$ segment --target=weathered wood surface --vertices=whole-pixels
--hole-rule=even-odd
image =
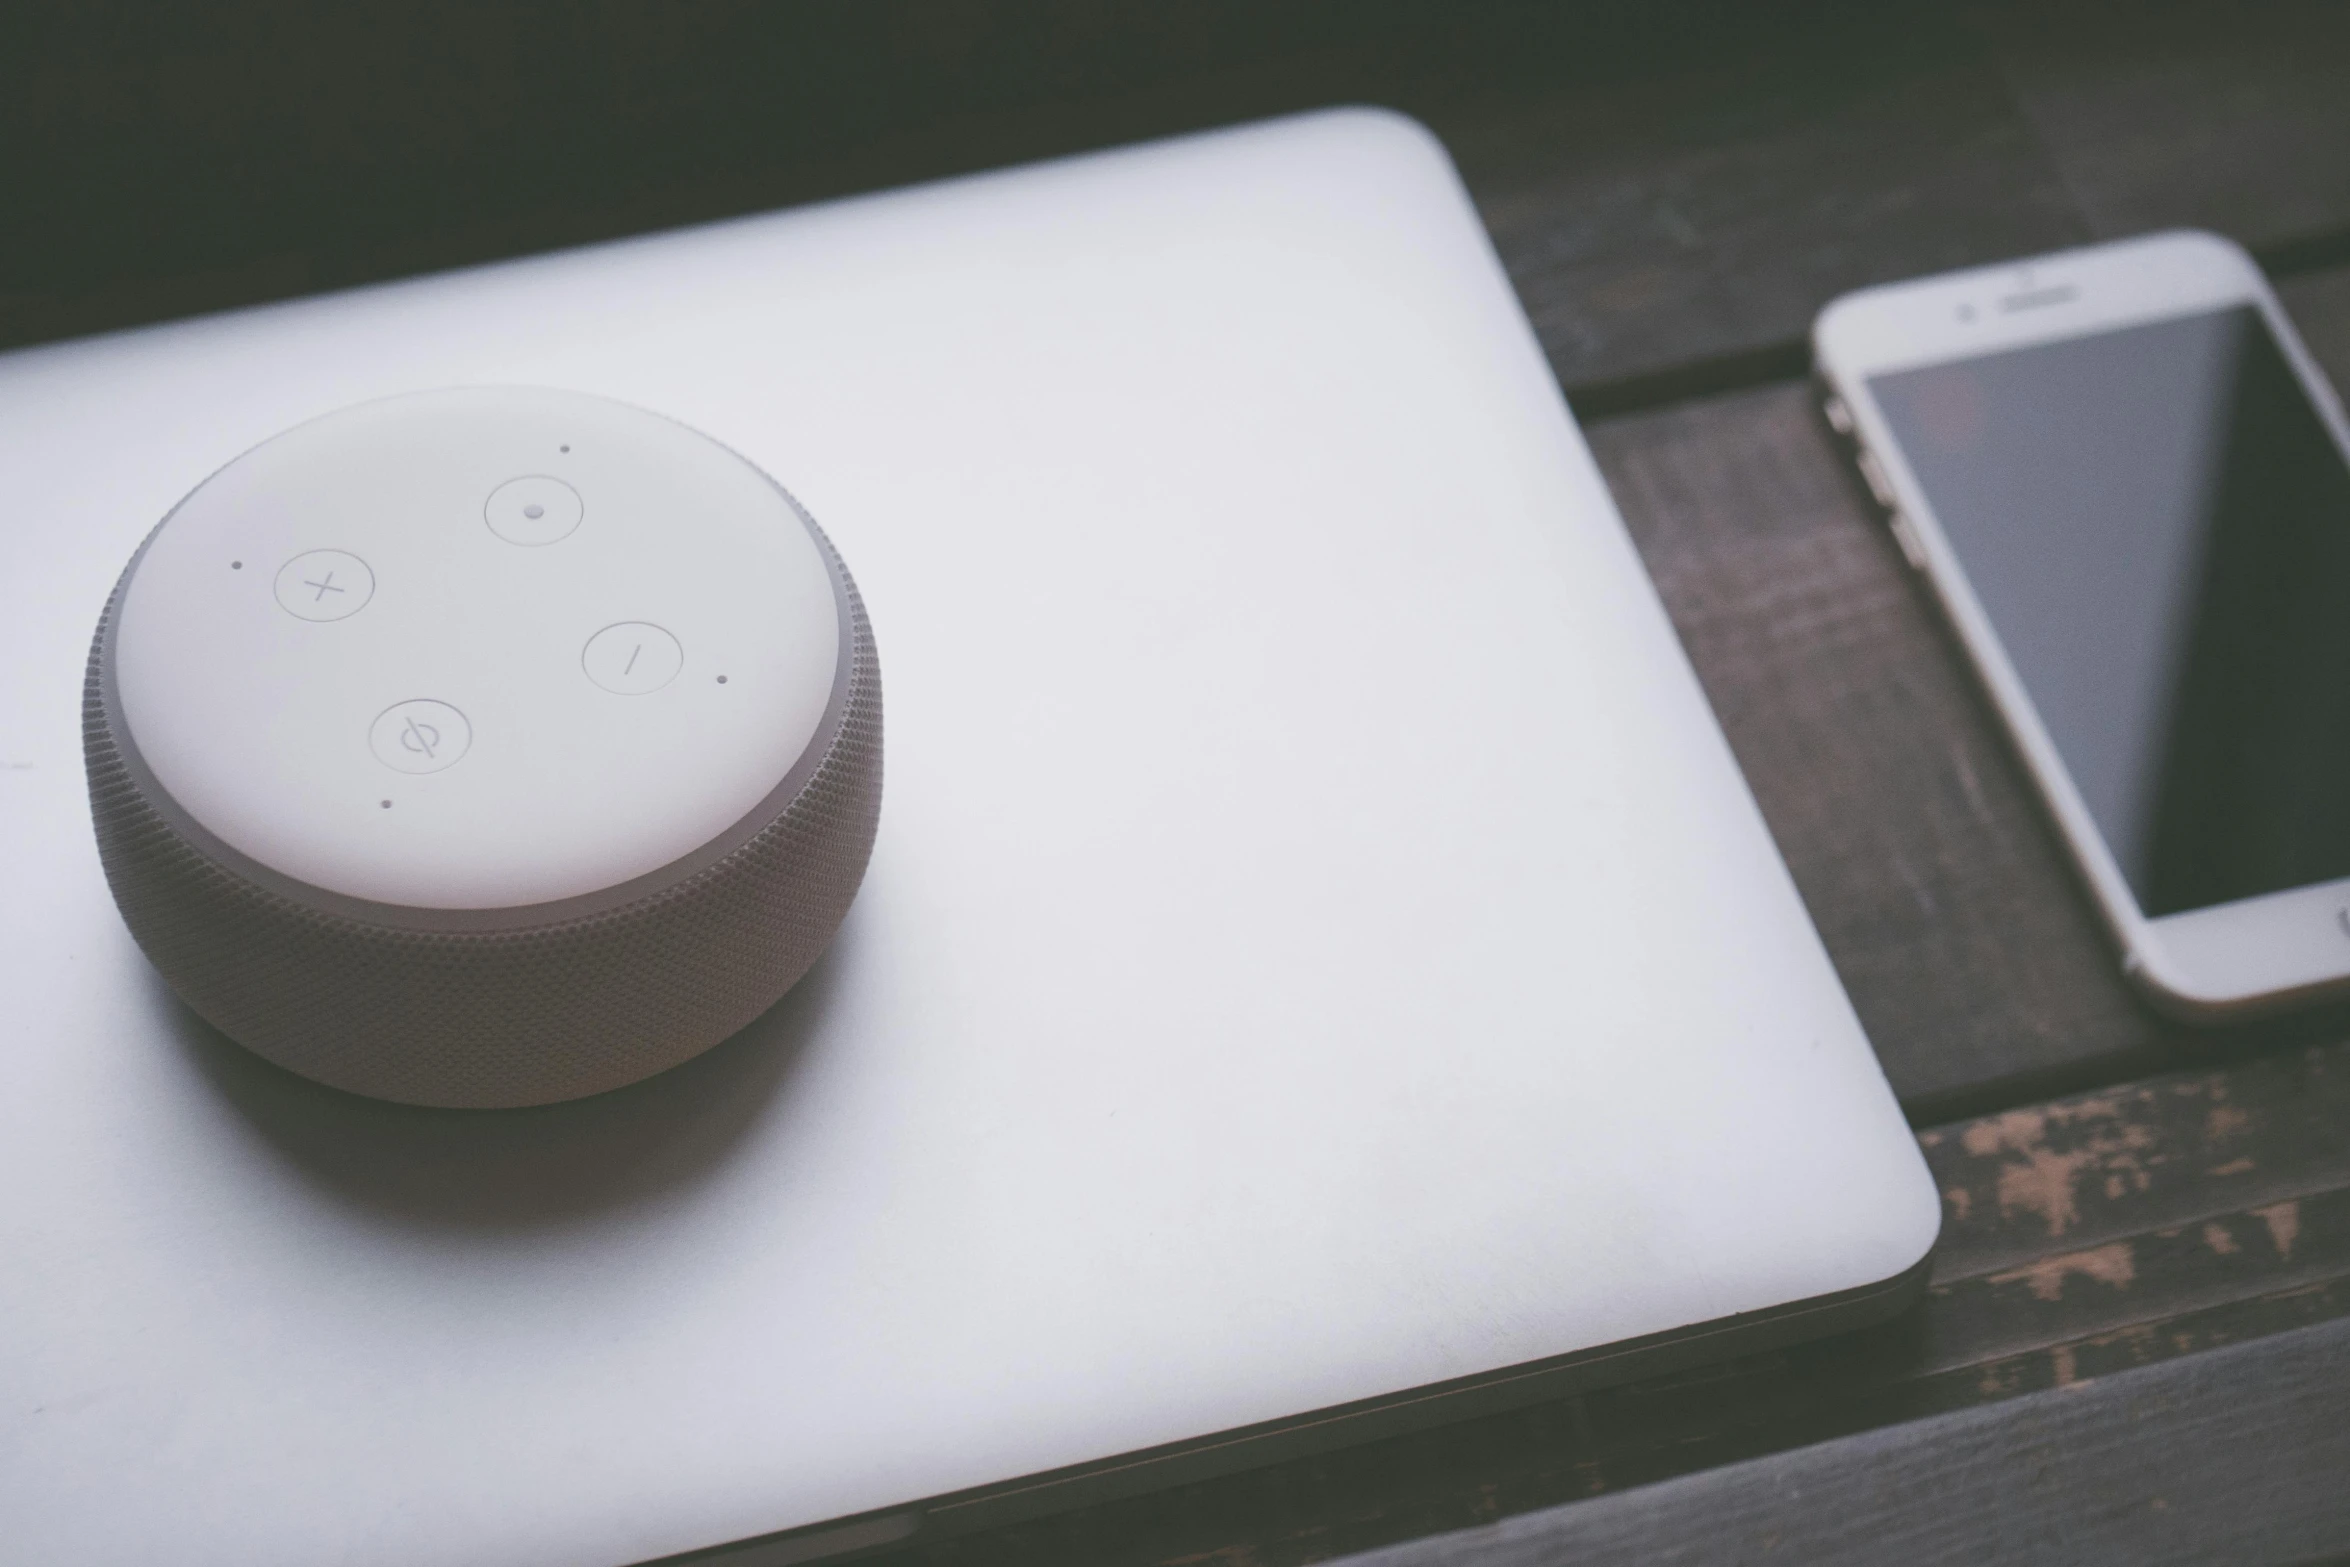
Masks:
[[[1825,430],[1808,386],[1796,381],[1597,425],[1589,433],[1610,485],[1897,1093],[1922,1117],[2162,1068],[2187,1045],[2129,994],[2115,958],[1970,673]]]
[[[1588,417],[1803,370],[1809,321],[1834,294],[1869,283],[2170,226],[2213,227],[2293,270],[2350,261],[2350,13],[2325,5],[2157,6],[2103,3],[1986,5],[1964,14],[1832,10],[1728,61],[1709,62],[1598,90],[1427,104],[1427,118],[1450,142],[1565,386]]]
[[[2305,342],[2328,374],[2337,392],[2350,402],[2350,264],[2331,269],[2300,274],[2278,280],[2277,291],[2289,314],[2293,317]]]
[[[2332,1321],[2252,1346],[2226,1349],[2001,1408],[1963,1411],[1466,1532],[1349,1558],[1349,1567],[1552,1567],[1567,1563],[1957,1564],[2124,1562],[2146,1567],[2217,1562],[2309,1563],[2350,1549],[2350,1322]]]
[[[2305,1467],[2336,1455],[2305,1427],[2312,1410],[2328,1411],[2336,1441],[2350,1439],[2339,1404],[2275,1403],[2300,1376],[2267,1369],[2296,1360],[2292,1331],[2350,1315],[2350,1043],[2292,1050],[2214,1070],[2172,1074],[1926,1130],[1920,1142],[1945,1197],[1945,1233],[1928,1299],[1914,1315],[1878,1329],[971,1537],[908,1548],[883,1559],[907,1567],[985,1567],[1064,1562],[1284,1567],[1621,1492],[1760,1456],[1807,1474],[1803,1446],[1875,1432],[1851,1453],[1901,1453],[1901,1487],[1922,1499],[1910,1523],[1928,1535],[1941,1518],[1964,1543],[1965,1509],[1934,1504],[1934,1454],[1986,1485],[2000,1481],[1980,1455],[2077,1436],[2028,1399],[2148,1366],[2203,1363],[2216,1348],[2247,1346],[2226,1368],[2164,1383],[2218,1403],[2234,1388],[2281,1448],[2268,1503],[2288,1519],[2339,1518],[2350,1487],[2307,1488]],[[2169,1463],[2195,1430],[2236,1431],[2217,1412],[2146,1430],[2154,1494],[2214,1506],[2226,1489],[2182,1487]],[[1445,1543],[1429,1563],[1568,1559],[1511,1556],[1510,1532]],[[1739,1479],[1704,1503],[1740,1527],[1775,1482]],[[2051,1489],[2023,1522],[2062,1531],[2069,1491]],[[2083,1513],[2111,1503],[2110,1489],[2080,1489]],[[2245,1476],[2250,1449],[2214,1475]],[[1583,1530],[1582,1523],[1543,1521],[1541,1530]],[[1605,1518],[1588,1538],[1616,1541]],[[1958,1426],[1931,1423],[1965,1410]]]
[[[2055,6],[2011,1],[1977,14],[1977,31],[1994,51],[2019,108],[2042,142],[2083,221],[2100,238],[2177,226],[2211,227],[2294,264],[2324,256],[2341,261],[2350,193],[2350,7],[2267,3],[2203,6],[2096,3]]]
[[[1801,341],[1815,312],[1833,295],[1860,284],[2081,242],[2090,234],[2039,139],[2017,111],[1994,65],[1955,22],[1837,15],[1832,24],[1799,30],[1722,61],[1703,60],[1648,80],[1425,103],[1424,114],[1452,148],[1555,368],[1585,417],[1762,374],[1801,373]]]
[[[2018,760],[1931,600],[1888,539],[1877,511],[1822,425],[1809,387],[1797,380],[1592,425],[1591,442],[1667,606],[1898,1093],[1924,1119],[2180,1064],[2204,1052],[2272,1043],[2281,1029],[2187,1030],[2163,1022],[2134,995]],[[2350,271],[2289,280],[2283,291],[2313,349],[2350,387]],[[2283,1024],[2283,1034],[2343,1026],[2340,1013]]]

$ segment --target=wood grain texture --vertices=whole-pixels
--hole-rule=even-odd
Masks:
[[[2137,1002],[2019,766],[1956,648],[1825,430],[1805,384],[1790,383],[1598,425],[1588,432],[1604,473],[1896,1091],[1920,1118],[2175,1064],[2187,1040]]]
[[[1920,1310],[1880,1328],[968,1537],[906,1548],[884,1559],[900,1567],[1010,1567],[1011,1563],[1284,1567],[1617,1493],[1724,1465],[1871,1432],[1877,1442],[1962,1410],[1988,1423],[1935,1437],[1955,1467],[1999,1446],[1999,1423],[2013,1410],[2015,1442],[2037,1441],[2035,1392],[2077,1393],[2123,1371],[2200,1360],[2228,1345],[2252,1346],[2246,1370],[2227,1372],[2250,1393],[2263,1385],[2262,1345],[2350,1313],[2350,1043],[2294,1050],[2221,1069],[2173,1074],[1928,1129],[1920,1142],[1945,1198],[1946,1227],[1934,1282]],[[1906,1462],[1904,1485],[1924,1484],[1932,1442]],[[1490,1549],[1499,1535],[1452,1542],[1445,1549]],[[1738,1516],[1735,1498],[1702,1503]]]
[[[2060,179],[1996,74],[1960,30],[1915,20],[1899,27],[1839,17],[1835,26],[1798,31],[1719,64],[1579,90],[1429,104],[1429,120],[1450,145],[1560,378],[1586,415],[1683,387],[1655,380],[1669,370],[1715,360],[1739,361],[1798,343],[1827,299],[1863,284],[2076,243],[2089,237]]]
[[[2308,0],[2235,7],[2080,0],[2061,7],[1999,5],[1953,14],[1911,11],[1901,22],[1829,10],[1722,63],[1701,62],[1598,89],[1427,102],[1423,111],[1452,147],[1564,385],[1586,418],[1800,371],[1810,320],[1836,294],[1858,286],[2164,227],[2212,227],[2294,268],[2350,261],[2350,11]]]
[[[2350,1420],[2350,1322],[2335,1321],[1994,1408],[1957,1412],[1451,1536],[1350,1558],[1348,1567],[1532,1567],[1566,1563],[2051,1563],[2300,1562],[2350,1549]]]
[[[1993,1114],[1920,1133],[1920,1142],[1945,1196],[1945,1223],[1936,1254],[1936,1288],[1984,1278],[2007,1279],[2038,1262],[2096,1250],[2130,1235],[2168,1233],[2201,1220],[2236,1212],[2265,1213],[2302,1197],[2350,1185],[2350,1044],[2307,1048],[2207,1072],[2178,1074]],[[2215,1242],[2215,1256],[2236,1254]]]
[[[2221,7],[2076,0],[2064,5],[1999,4],[1978,16],[1977,33],[1991,50],[2084,222],[2101,238],[2181,225],[2216,229],[2256,248],[2281,249],[2315,238],[2338,238],[2350,217],[2350,11],[2337,4],[2278,0]]]
[[[1919,1120],[2178,1065],[2211,1051],[2263,1048],[2342,1026],[2346,1012],[2232,1030],[2190,1030],[2162,1021],[2135,996],[2025,772],[1927,590],[1906,567],[1800,381],[1591,425],[1590,444],[1896,1090]],[[2350,269],[2287,281],[2282,294],[2319,360],[2350,373]]]
[[[2338,394],[2350,401],[2350,265],[2281,279],[2276,286],[2280,299],[2308,347],[2330,378]]]

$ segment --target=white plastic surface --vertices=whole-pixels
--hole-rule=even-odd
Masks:
[[[129,729],[149,768],[179,806],[231,846],[293,879],[359,898],[425,909],[478,909],[542,903],[599,891],[668,866],[732,828],[781,782],[816,732],[834,688],[840,629],[830,576],[814,541],[774,484],[732,452],[675,422],[603,397],[506,386],[445,390],[373,401],[306,422],[238,457],[194,489],[150,544],[125,595],[116,645],[118,687]]]
[[[805,1524],[1887,1280],[1921,1257],[1940,1214],[1924,1165],[1470,205],[1435,142],[1394,116],[1351,111],[0,359],[7,572],[0,576],[0,953],[10,1005],[0,1012],[0,1509],[7,1550],[31,1562],[595,1567]],[[889,779],[872,868],[831,956],[769,1017],[687,1067],[602,1099],[514,1114],[419,1113],[321,1091],[257,1063],[179,1011],[131,946],[98,873],[79,764],[79,677],[90,626],[123,559],[196,474],[316,411],[414,387],[486,381],[565,385],[665,410],[787,480],[851,561],[874,618],[888,691]]]

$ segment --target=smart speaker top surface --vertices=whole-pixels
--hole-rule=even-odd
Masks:
[[[1937,1193],[1472,209],[1434,141],[1391,115],[1337,113],[0,359],[0,466],[11,491],[0,599],[1,977],[0,1248],[0,1516],[19,1556],[76,1563],[619,1564],[883,1508],[1879,1283],[1912,1267],[1936,1232]],[[92,852],[77,733],[83,651],[120,564],[192,478],[319,411],[417,387],[489,382],[568,386],[674,414],[788,483],[853,565],[889,663],[889,801],[862,890],[827,959],[760,1023],[688,1065],[620,1093],[514,1115],[409,1112],[319,1090],[249,1059],[176,1009],[124,933]]]
[[[719,837],[760,803],[802,756],[832,697],[840,637],[832,584],[814,540],[777,486],[741,457],[683,425],[610,399],[544,389],[493,386],[393,396],[311,419],[239,456],[193,489],[143,551],[126,590],[114,652],[121,707],[145,764],[181,809],[230,846],[294,880],[360,899],[421,908],[475,909],[546,903],[599,891],[656,871]]]

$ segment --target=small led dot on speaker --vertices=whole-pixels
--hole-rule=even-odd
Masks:
[[[571,447],[567,444],[559,446],[559,452],[566,453],[570,452]]]
[[[380,801],[380,807],[387,810],[392,808],[393,802],[388,799]]]
[[[231,562],[231,570],[241,570],[243,563],[241,560]]]
[[[722,684],[727,683],[728,677],[722,674],[716,677],[717,683]]]

